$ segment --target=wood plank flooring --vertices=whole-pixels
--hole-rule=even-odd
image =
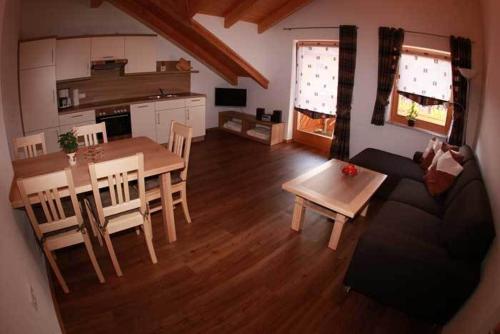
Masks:
[[[337,251],[331,251],[327,246],[332,226],[331,222],[313,213],[307,213],[303,232],[299,234],[290,230],[293,196],[281,190],[282,183],[326,161],[325,157],[303,146],[292,144],[277,145],[272,148],[212,129],[202,143],[193,143],[188,182],[188,199],[193,224],[186,225],[180,208],[175,209],[178,241],[168,245],[163,229],[160,213],[153,215],[156,254],[159,262],[154,266],[150,261],[142,234],[138,237],[133,230],[113,236],[112,240],[124,274],[122,278],[116,277],[106,251],[94,241],[94,246],[107,282],[100,285],[82,246],[57,253],[61,268],[71,290],[67,296],[56,285],[56,297],[67,333],[433,333],[437,330],[352,291],[346,294],[342,281],[359,236],[367,226],[367,220],[360,218],[346,225]]]

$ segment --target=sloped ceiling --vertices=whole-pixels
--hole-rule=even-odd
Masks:
[[[225,21],[225,27],[228,28],[240,20],[251,22],[257,24],[260,34],[313,0],[174,0],[106,0],[111,4],[135,18],[175,44],[209,67],[234,86],[238,83],[238,77],[250,77],[263,87],[267,89],[270,81],[221,40],[192,18],[197,13],[201,13],[224,17]],[[90,0],[90,6],[95,7],[100,6],[104,0]]]

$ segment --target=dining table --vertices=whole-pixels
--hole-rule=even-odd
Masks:
[[[171,172],[184,168],[184,159],[170,151],[162,145],[155,142],[147,137],[135,137],[108,142],[94,146],[78,148],[76,155],[76,165],[70,167],[67,155],[62,151],[25,159],[13,160],[14,175],[11,185],[9,198],[13,208],[25,208],[16,182],[17,178],[25,178],[59,171],[67,168],[71,168],[77,195],[92,192],[88,163],[96,163],[126,157],[139,153],[143,153],[144,159],[144,177],[158,176],[160,181],[161,198],[163,221],[166,235],[169,242],[174,242],[177,238],[174,218],[171,177]],[[60,197],[69,196],[67,189],[61,189]],[[98,187],[107,187],[107,182],[102,181]],[[30,199],[34,203],[38,202],[37,196]],[[133,180],[134,174],[128,179]]]

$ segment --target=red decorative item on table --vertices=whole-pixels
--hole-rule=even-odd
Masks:
[[[347,164],[342,168],[342,172],[344,175],[351,176],[355,176],[358,174],[358,170],[356,166],[352,164]]]

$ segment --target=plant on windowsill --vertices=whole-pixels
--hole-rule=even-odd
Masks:
[[[407,118],[407,120],[408,126],[412,127],[415,126],[415,123],[418,116],[418,111],[416,107],[416,103],[414,102],[413,102],[410,110],[406,118]]]
[[[58,142],[62,150],[67,154],[69,163],[72,166],[76,165],[76,159],[75,155],[78,148],[78,140],[73,131],[70,131],[59,135]]]

